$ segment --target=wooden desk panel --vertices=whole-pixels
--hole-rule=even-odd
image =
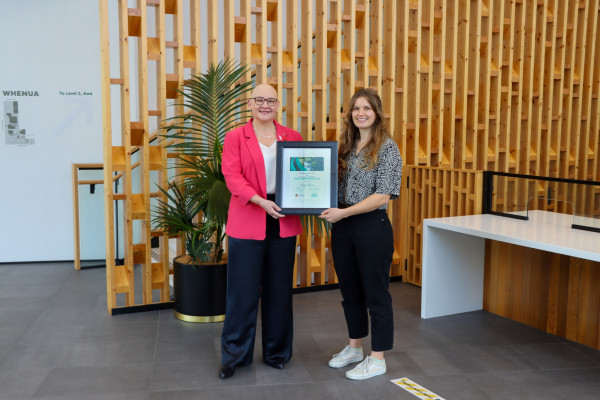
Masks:
[[[484,285],[484,310],[494,313],[591,347],[600,349],[600,263],[582,259],[495,241],[487,241],[486,250],[490,255],[486,260],[484,278],[489,284]],[[521,261],[507,265],[501,262],[502,257]]]

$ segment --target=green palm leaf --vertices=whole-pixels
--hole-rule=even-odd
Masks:
[[[249,68],[230,60],[223,60],[216,65],[211,64],[206,72],[192,77],[179,91],[184,102],[176,105],[183,105],[188,113],[167,119],[168,125],[160,136],[163,141],[168,141],[167,149],[178,155],[177,161],[173,167],[176,171],[175,182],[165,189],[159,188],[167,197],[167,202],[160,201],[155,210],[157,215],[153,220],[155,226],[171,235],[183,235],[185,240],[186,250],[193,258],[205,261],[207,254],[212,253],[214,261],[218,261],[223,253],[224,226],[227,220],[229,202],[231,194],[226,185],[221,166],[223,142],[226,134],[239,125],[246,123],[249,113],[245,106],[247,93],[251,88],[251,82],[239,83],[246,74]],[[195,222],[200,212],[202,216],[199,222]]]

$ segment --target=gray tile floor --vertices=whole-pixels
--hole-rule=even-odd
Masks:
[[[106,310],[105,269],[74,271],[71,263],[0,264],[0,400],[51,399],[91,400],[96,399],[287,399],[418,399],[392,383],[391,379],[407,377],[447,400],[490,399],[600,399],[600,352],[567,341],[485,312],[475,312],[427,320],[420,319],[420,289],[405,283],[391,283],[395,311],[395,349],[386,354],[388,373],[359,383],[344,378],[346,368],[335,370],[326,366],[330,356],[346,344],[346,333],[338,290],[294,295],[295,329],[294,358],[282,371],[265,366],[260,360],[260,349],[256,348],[254,365],[236,370],[234,378],[224,381],[217,378],[221,324],[192,324],[175,320],[171,310],[112,316]]]

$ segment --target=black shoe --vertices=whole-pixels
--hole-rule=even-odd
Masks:
[[[220,369],[219,370],[219,375],[220,379],[225,379],[229,378],[233,376],[235,372],[235,367],[234,367],[227,365],[221,365]]]
[[[280,370],[284,368],[284,362],[271,362],[265,361],[265,365],[266,364],[276,369],[280,369]]]

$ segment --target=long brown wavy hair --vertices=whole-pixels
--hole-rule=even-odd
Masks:
[[[354,124],[352,117],[352,110],[357,99],[362,97],[366,99],[376,114],[376,118],[371,128],[371,138],[365,147],[366,154],[365,163],[361,168],[366,169],[372,169],[378,162],[377,154],[382,144],[386,138],[391,138],[385,122],[381,99],[375,90],[370,88],[357,90],[350,100],[350,106],[344,118],[345,126],[339,141],[338,160],[338,175],[341,180],[347,169],[347,158],[351,151],[355,151],[355,147],[360,139],[360,134],[359,130]]]

